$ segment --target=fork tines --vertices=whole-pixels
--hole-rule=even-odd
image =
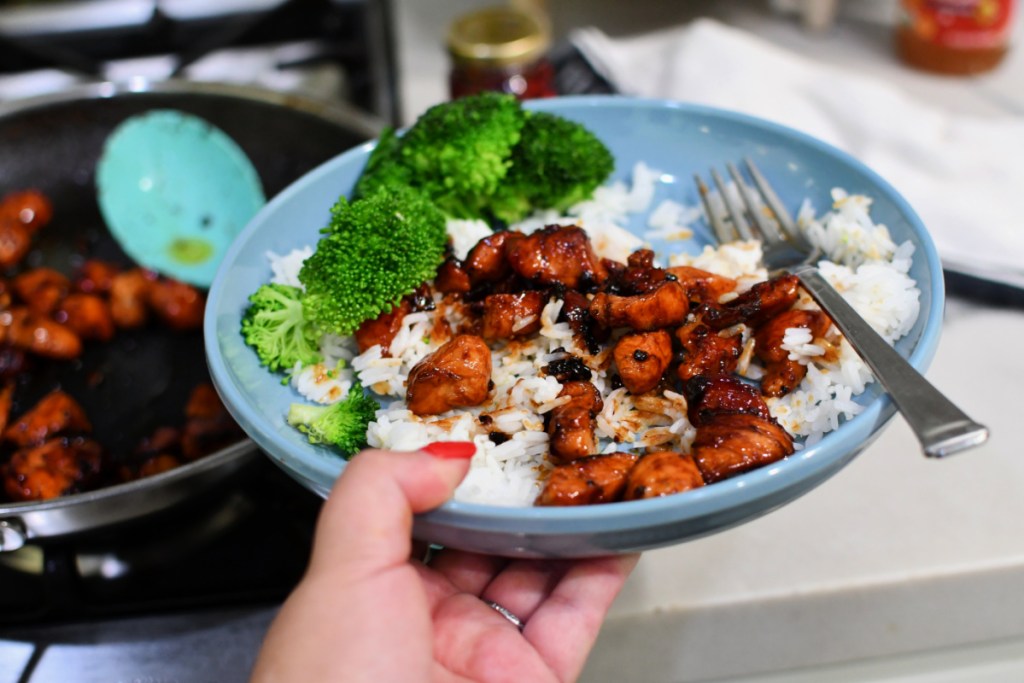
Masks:
[[[795,222],[763,175],[749,157],[744,159],[744,163],[756,190],[745,180],[735,165],[729,162],[726,167],[736,189],[732,191],[715,168],[710,173],[722,206],[717,206],[708,187],[698,174],[695,178],[707,218],[718,240],[723,243],[741,239],[747,240],[758,238],[773,241],[786,240],[799,242],[802,238]]]

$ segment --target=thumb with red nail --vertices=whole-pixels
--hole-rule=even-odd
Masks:
[[[251,676],[253,682],[332,681],[412,682],[421,681],[572,681],[578,677],[611,603],[638,559],[633,555],[581,560],[526,560],[502,558],[446,549],[432,553],[428,562],[413,555],[412,517],[445,503],[466,474],[476,447],[468,442],[435,442],[416,452],[364,451],[352,459],[337,481],[320,514],[309,569],[271,625]]]

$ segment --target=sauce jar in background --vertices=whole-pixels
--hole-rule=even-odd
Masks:
[[[497,91],[513,94],[521,99],[555,96],[554,70],[547,56],[551,43],[550,28],[542,15],[508,6],[497,6],[476,11],[460,16],[451,24],[447,38],[447,46],[451,61],[449,77],[449,94],[453,98],[485,91]]]
[[[916,68],[937,73],[953,75],[966,75],[986,72],[998,66],[1009,49],[1016,0],[901,0],[901,16],[896,35],[897,51],[905,63]]]

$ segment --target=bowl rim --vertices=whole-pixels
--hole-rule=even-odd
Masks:
[[[859,414],[815,443],[783,460],[677,496],[576,507],[498,506],[452,500],[418,517],[426,523],[453,528],[511,532],[524,537],[538,532],[547,535],[576,535],[590,531],[614,532],[646,525],[682,522],[718,513],[770,496],[809,479],[822,478],[836,462],[855,457],[860,448],[832,448],[858,431],[865,431],[867,444],[896,413],[889,395],[882,390]],[[928,316],[908,361],[923,373],[934,356],[941,330],[945,293],[938,251],[916,210],[887,180],[847,152],[796,129],[755,116],[725,109],[673,100],[615,95],[574,95],[523,102],[526,108],[541,111],[559,110],[565,107],[590,107],[632,109],[672,109],[683,113],[719,119],[762,130],[790,139],[845,164],[877,186],[912,229],[918,241],[915,257],[933,265],[928,283],[918,282],[918,288],[930,287],[930,305],[918,313]],[[232,264],[247,240],[260,229],[266,217],[304,186],[355,157],[369,153],[377,143],[374,139],[346,151],[316,168],[276,195],[245,227],[223,257],[223,264]],[[251,437],[265,450],[272,460],[307,486],[312,482],[286,465],[274,451],[287,452],[289,447],[274,430],[260,429],[261,415],[247,405],[225,400],[237,420],[257,430]],[[208,306],[204,329],[209,367],[219,389],[230,371],[217,342],[216,306]],[[210,289],[209,300],[217,303],[228,269],[222,266]],[[342,471],[347,463],[335,454],[337,467],[303,461],[314,471],[329,476],[328,469]],[[332,452],[320,446],[309,446],[314,451]]]

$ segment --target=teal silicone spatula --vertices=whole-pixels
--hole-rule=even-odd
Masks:
[[[181,111],[160,109],[131,117],[120,124],[107,139],[95,173],[100,210],[112,234],[129,256],[144,267],[205,289],[211,284],[223,254],[239,232],[266,202],[258,172],[244,152],[227,134],[204,119]]]

